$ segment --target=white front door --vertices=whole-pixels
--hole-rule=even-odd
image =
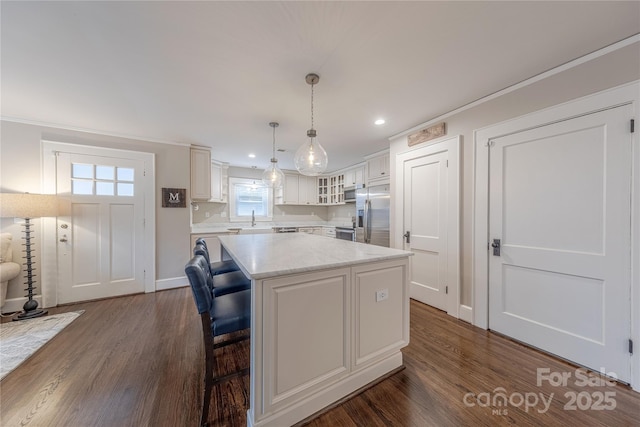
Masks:
[[[459,276],[458,247],[458,229],[459,207],[457,202],[458,194],[458,146],[459,142],[458,137],[404,154],[400,157],[402,172],[402,196],[404,249],[414,253],[411,259],[410,297],[427,304],[443,310],[458,318],[459,300],[458,296]]]
[[[628,126],[633,113],[631,106],[623,106],[494,139],[490,142],[489,240],[497,246],[495,254],[490,250],[489,273],[489,328],[597,371],[614,372],[623,382],[631,379],[628,345],[630,336],[631,188],[631,137]]]
[[[144,161],[136,159],[60,152],[57,157],[57,193],[69,202],[67,215],[59,217],[57,226],[59,271],[58,303],[66,303],[144,292],[145,288],[144,227],[144,194],[143,187]]]

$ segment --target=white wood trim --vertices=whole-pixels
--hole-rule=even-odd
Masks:
[[[19,312],[23,311],[23,307],[26,301],[27,301],[27,297],[19,297],[17,298],[5,299],[5,305],[2,306],[2,313],[12,313]],[[34,295],[33,299],[38,302],[38,308],[42,308],[51,307],[51,305],[45,306],[43,302],[43,297],[40,295]]]
[[[90,133],[95,135],[99,135],[145,142],[149,142],[162,144],[188,147],[193,146],[193,144],[177,142],[138,136],[103,131],[94,129],[62,124],[47,122],[8,116],[0,116],[0,120],[10,122],[35,126],[52,128],[77,132]]]
[[[403,249],[402,236],[404,232],[403,228],[404,194],[404,162],[444,151],[449,151],[448,177],[449,181],[448,198],[449,226],[447,231],[448,263],[447,282],[451,291],[448,300],[447,314],[459,318],[460,296],[460,190],[461,135],[448,136],[434,141],[427,145],[415,146],[408,150],[396,154],[393,194],[396,216],[392,226],[391,247]]]
[[[461,304],[459,310],[459,319],[469,323],[473,325],[473,311],[472,307],[465,305]]]
[[[182,276],[178,277],[156,280],[155,283],[155,290],[158,291],[190,286],[187,276]]]
[[[486,144],[492,139],[524,130],[559,122],[621,105],[632,104],[634,113],[629,119],[635,118],[637,128],[640,123],[638,104],[640,100],[640,81],[636,81],[516,118],[474,131],[473,174],[474,182],[473,191],[472,256],[473,324],[484,329],[488,329],[488,265],[489,261],[488,240],[488,220],[489,158]],[[640,133],[637,129],[632,136],[633,151],[632,216],[632,263],[631,337],[638,347],[640,341],[640,221],[638,221],[640,209],[640,150],[638,134]],[[636,351],[632,358],[632,387],[640,392],[640,352]]]

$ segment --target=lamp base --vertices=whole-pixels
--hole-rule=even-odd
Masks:
[[[39,317],[47,314],[48,312],[47,310],[37,309],[36,310],[30,311],[23,311],[15,315],[12,319],[13,321],[26,320]]]

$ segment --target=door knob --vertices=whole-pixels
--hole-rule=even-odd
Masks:
[[[406,239],[406,243],[410,243],[410,231],[406,231],[406,233],[402,236]]]
[[[65,243],[68,241],[67,237],[66,235],[62,235],[64,236],[60,238],[59,241]]]
[[[501,250],[501,240],[499,239],[493,239],[493,243],[491,243],[491,247],[493,248],[493,255],[496,256],[500,256]]]

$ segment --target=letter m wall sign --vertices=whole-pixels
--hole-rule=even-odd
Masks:
[[[162,188],[162,207],[186,207],[186,189],[168,188]]]

